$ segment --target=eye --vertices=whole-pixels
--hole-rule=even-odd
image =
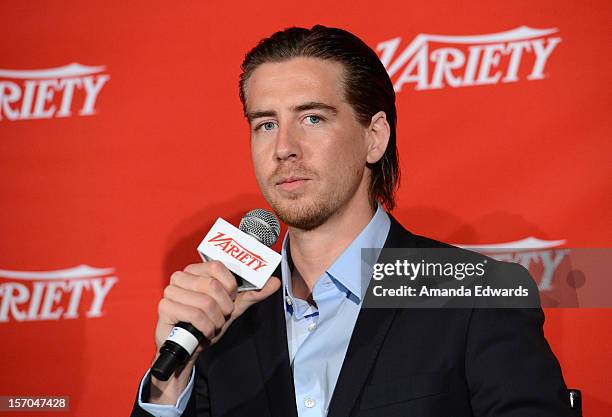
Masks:
[[[276,123],[271,121],[270,121],[262,123],[258,126],[257,126],[256,130],[270,131],[274,129],[276,127]]]
[[[322,117],[321,117],[317,115],[308,115],[310,116],[306,116],[305,119],[306,120],[308,124],[312,124],[313,125],[318,124],[323,120]]]

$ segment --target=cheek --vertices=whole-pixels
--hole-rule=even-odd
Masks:
[[[261,191],[267,196],[268,191],[272,186],[270,182],[271,178],[274,174],[277,167],[269,153],[265,152],[263,149],[258,152],[252,152],[251,157],[254,174],[257,182]]]
[[[260,149],[258,149],[252,145],[251,148],[251,161],[253,168],[254,173],[258,182],[261,184],[265,176],[265,159],[263,154]]]
[[[324,176],[328,178],[331,183],[340,184],[345,184],[350,183],[360,177],[364,170],[365,164],[365,154],[357,145],[354,140],[339,140],[335,145],[325,149],[324,157],[319,159],[318,165],[321,172],[325,172]]]
[[[349,170],[353,173],[366,164],[366,150],[363,139],[360,135],[361,132],[354,130],[352,135],[343,136],[341,140],[337,141],[337,145],[329,154],[344,170]]]

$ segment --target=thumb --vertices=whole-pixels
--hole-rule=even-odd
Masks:
[[[247,309],[254,304],[267,298],[278,290],[281,285],[281,280],[273,275],[260,290],[254,290],[242,292],[237,295],[233,315],[239,316]]]

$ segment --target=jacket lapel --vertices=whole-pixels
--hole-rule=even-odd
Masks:
[[[396,309],[381,309],[367,308],[360,311],[331,401],[327,417],[348,417],[353,409],[360,394],[396,313]],[[384,248],[405,247],[414,246],[414,241],[411,234],[404,229],[391,215],[391,227]]]
[[[378,352],[395,314],[395,309],[363,309],[359,314],[332,398],[328,413],[328,417],[345,417],[349,415],[354,406],[369,373],[375,361]]]
[[[292,371],[290,366],[285,322],[282,286],[278,291],[252,308],[257,308],[253,316],[255,333],[254,337],[260,368],[268,399],[270,412],[272,417],[297,417],[297,413]],[[280,267],[274,275],[280,278]]]

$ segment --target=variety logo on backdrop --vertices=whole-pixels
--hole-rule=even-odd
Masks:
[[[69,117],[74,115],[87,116],[95,114],[96,101],[102,88],[111,77],[104,73],[106,66],[84,66],[77,63],[73,63],[64,67],[36,70],[20,70],[0,69],[0,120],[19,120],[42,119]]]
[[[0,270],[0,322],[75,319],[83,314],[87,317],[102,317],[104,303],[111,289],[119,279],[114,274],[114,268],[95,268],[85,265],[81,265],[69,269],[50,271],[22,271]]]
[[[557,28],[545,29],[536,29],[522,26],[506,32],[478,35],[455,36],[426,34],[419,34],[400,52],[402,38],[398,37],[378,43],[376,50],[381,53],[380,58],[393,82],[396,93],[401,91],[405,84],[414,84],[414,90],[423,90],[440,89],[446,87],[464,87],[516,82],[523,80],[540,80],[545,78],[545,67],[554,50],[561,41],[560,37],[550,36],[558,32]]]
[[[558,248],[566,242],[564,240],[547,241],[531,237],[520,240],[506,243],[473,245],[459,244],[455,245],[463,248],[473,250],[498,260],[512,262],[520,264],[530,271],[540,290],[547,291],[552,288],[555,273],[564,258],[569,254],[570,250]]]

